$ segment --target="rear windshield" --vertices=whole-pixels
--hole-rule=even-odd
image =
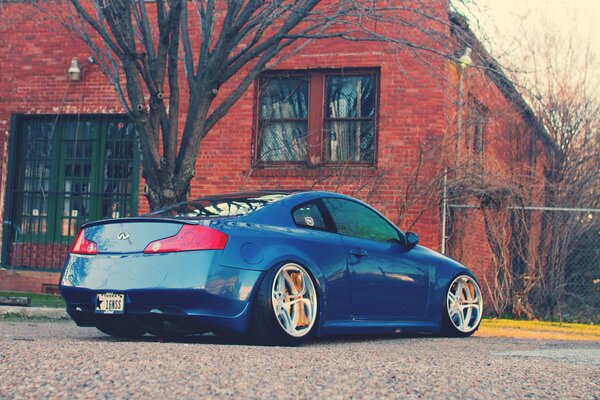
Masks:
[[[203,198],[181,203],[149,213],[145,216],[152,217],[189,218],[211,218],[233,216],[241,216],[257,210],[269,204],[282,199],[288,196],[288,194],[277,193],[263,194],[242,194],[225,197]]]

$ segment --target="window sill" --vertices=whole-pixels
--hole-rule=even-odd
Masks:
[[[281,164],[264,164],[254,166],[247,172],[246,176],[251,177],[295,177],[318,178],[325,178],[329,176],[350,175],[359,174],[364,177],[372,176],[376,176],[377,171],[377,167],[373,165],[360,164],[346,165],[324,164],[316,166]]]

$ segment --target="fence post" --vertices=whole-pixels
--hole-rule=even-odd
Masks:
[[[443,173],[443,177],[442,200],[442,205],[441,238],[441,253],[446,255],[446,236],[447,202],[447,169],[445,166]]]

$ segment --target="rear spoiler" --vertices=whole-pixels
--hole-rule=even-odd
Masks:
[[[123,218],[111,219],[107,219],[90,222],[86,223],[81,226],[81,229],[83,229],[94,226],[120,223],[139,222],[159,222],[174,223],[192,225],[206,225],[202,222],[209,220],[193,219],[175,218],[171,218],[139,217],[125,217]]]

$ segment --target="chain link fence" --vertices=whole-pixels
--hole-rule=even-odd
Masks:
[[[447,254],[473,268],[480,279],[486,298],[487,314],[496,316],[509,315],[513,317],[550,319],[563,321],[600,322],[600,209],[535,207],[491,207],[485,208],[466,204],[458,205],[447,205],[446,212],[444,243]]]

